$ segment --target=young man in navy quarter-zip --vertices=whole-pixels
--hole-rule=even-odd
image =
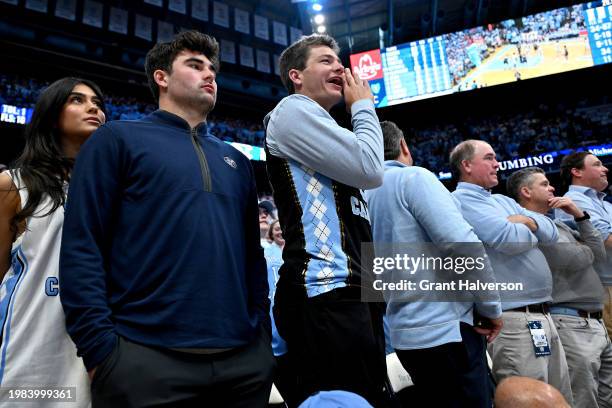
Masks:
[[[244,155],[208,133],[206,118],[215,105],[217,91],[218,45],[216,39],[192,30],[178,35],[170,42],[157,44],[147,55],[146,70],[152,92],[159,102],[159,110],[138,121],[115,121],[100,128],[83,148],[72,177],[65,220],[60,263],[60,276],[67,327],[91,376],[93,407],[190,406],[258,407],[267,406],[274,365],[270,342],[269,302],[265,261],[259,240],[257,195],[252,167]],[[224,219],[224,229],[212,228]]]

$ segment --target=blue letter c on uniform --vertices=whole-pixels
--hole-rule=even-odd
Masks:
[[[59,281],[57,277],[48,277],[46,280],[45,285],[45,289],[46,295],[51,296],[57,296],[59,293]]]

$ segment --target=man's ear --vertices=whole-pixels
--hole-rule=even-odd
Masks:
[[[402,154],[403,155],[407,158],[411,165],[415,164],[411,154],[411,153],[405,140],[403,137],[400,141],[400,150]]]
[[[410,152],[407,145],[405,141],[406,140],[402,138],[401,140],[400,138],[400,149],[401,153],[405,155],[410,154]]]
[[[531,197],[531,193],[529,188],[525,186],[523,186],[519,191],[519,196],[522,196],[528,199]]]
[[[302,74],[300,70],[294,69],[290,69],[288,75],[289,73],[289,79],[293,82],[295,90],[302,86]]]
[[[471,164],[470,160],[469,160],[465,159],[467,160],[462,160],[460,164],[465,173],[469,175],[470,173],[471,175]]]
[[[154,71],[153,76],[154,79],[158,86],[159,86],[160,90],[165,89],[168,87],[168,81],[167,83],[168,77],[168,73],[163,70],[159,69]]]
[[[572,168],[570,171],[572,177],[581,178],[582,176],[582,170],[577,168]]]

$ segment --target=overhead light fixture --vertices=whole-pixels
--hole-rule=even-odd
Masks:
[[[325,20],[325,18],[323,14],[318,14],[314,16],[314,21],[317,25],[321,25]]]
[[[323,8],[322,4],[316,3],[312,5],[312,9],[317,12],[322,10]]]
[[[327,28],[323,25],[319,25],[317,28],[317,32],[323,34],[321,33],[325,33],[326,29]]]

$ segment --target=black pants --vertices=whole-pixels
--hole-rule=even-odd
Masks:
[[[218,354],[202,355],[149,347],[120,338],[115,350],[98,367],[91,386],[93,408],[168,407],[267,407],[275,364],[271,349],[269,336],[261,330],[260,336],[249,345]]]
[[[353,392],[365,398],[375,407],[387,406],[387,398],[385,392],[386,366],[382,317],[384,309],[380,304],[360,302],[359,291],[352,288],[342,288],[308,299],[299,290],[277,286],[274,310],[275,321],[280,335],[286,341],[289,355],[295,368],[297,377],[298,398],[300,402],[316,392],[326,390],[343,390]]]
[[[426,349],[404,350],[396,350],[398,358],[411,377],[418,392],[419,403],[414,406],[427,406],[445,408],[491,408],[494,387],[489,373],[486,356],[486,346],[484,337],[475,332],[471,325],[460,323],[461,336],[463,341],[458,343],[449,343]]]
[[[300,401],[298,401],[297,392],[297,378],[294,365],[290,357],[289,353],[285,353],[285,354],[275,357],[277,366],[274,377],[274,383],[284,400],[287,407],[290,408],[295,408],[299,405]]]

